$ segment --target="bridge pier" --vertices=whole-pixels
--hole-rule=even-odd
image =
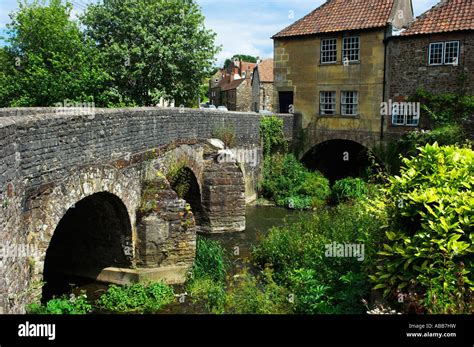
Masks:
[[[146,171],[175,149],[184,155],[186,167],[191,169],[199,186],[202,208],[206,215],[203,232],[239,231],[245,229],[245,192],[249,196],[254,195],[258,171],[243,164],[217,162],[216,157],[220,149],[207,143],[217,129],[229,127],[235,133],[236,147],[246,149],[260,147],[259,125],[261,116],[252,113],[214,112],[194,110],[147,108],[125,109],[99,109],[76,113],[52,108],[36,109],[12,109],[0,110],[0,160],[0,234],[3,248],[13,251],[0,257],[0,313],[25,313],[25,305],[37,299],[41,292],[40,282],[44,277],[46,255],[58,225],[66,213],[82,200],[96,194],[111,194],[124,206],[122,216],[127,216],[127,232],[121,240],[108,243],[108,238],[118,237],[110,230],[106,230],[100,245],[114,244],[115,250],[107,252],[110,261],[100,269],[96,266],[93,276],[85,269],[76,269],[75,273],[95,277],[100,280],[115,282],[125,280],[135,281],[147,278],[166,278],[169,273],[178,274],[178,278],[170,274],[169,281],[181,281],[194,258],[196,228],[190,220],[192,212],[172,204],[182,204],[169,189],[164,189],[159,198],[169,203],[160,210],[138,217],[136,211],[140,211],[143,183],[153,181]],[[113,260],[119,251],[130,257],[130,265]],[[95,238],[79,227],[79,233],[90,236],[81,240],[93,247]],[[195,147],[194,156],[185,155],[186,144]],[[284,116],[286,127],[291,130],[293,116]],[[86,212],[76,223],[80,224],[89,217]],[[67,252],[58,251],[55,255],[68,256]],[[165,172],[161,166],[152,173]],[[27,245],[27,253],[17,253]],[[93,216],[98,221],[101,217],[100,213]],[[95,255],[100,258],[102,251],[97,251]]]

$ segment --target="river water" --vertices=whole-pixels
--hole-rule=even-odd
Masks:
[[[289,222],[297,220],[301,213],[309,213],[305,212],[294,211],[276,207],[268,206],[248,206],[246,210],[246,230],[242,232],[227,233],[210,235],[205,235],[206,238],[219,242],[225,249],[231,264],[228,274],[231,276],[237,274],[245,266],[253,270],[252,264],[245,261],[250,259],[252,248],[255,245],[267,234],[272,227],[284,225],[285,221]],[[184,296],[181,300],[166,306],[159,314],[201,314],[206,312],[206,308],[193,304],[188,297]],[[184,293],[183,286],[175,286],[175,293]]]
[[[280,226],[286,222],[296,221],[302,213],[309,213],[307,212],[293,211],[282,208],[267,206],[248,206],[246,210],[246,230],[242,232],[207,235],[205,237],[219,242],[225,249],[231,264],[229,271],[229,275],[233,275],[239,272],[246,264],[244,262],[250,258],[252,247],[258,243],[268,232],[273,227]],[[183,302],[177,302],[166,307],[159,313],[168,314],[195,314],[204,312],[203,308],[191,304],[186,297]],[[94,301],[107,291],[108,285],[103,283],[92,282],[94,283],[82,283],[73,290],[74,294],[78,294],[82,291],[86,291],[89,300]],[[183,286],[175,286],[175,293],[179,294],[184,292]]]
[[[242,232],[223,234],[209,235],[208,238],[219,242],[225,249],[229,257],[232,261],[234,265],[230,270],[231,274],[237,272],[241,268],[243,260],[250,259],[252,247],[258,243],[269,231],[272,227],[284,225],[285,221],[291,222],[298,219],[301,213],[308,213],[306,212],[294,211],[276,207],[268,206],[248,206],[246,212],[246,230]]]

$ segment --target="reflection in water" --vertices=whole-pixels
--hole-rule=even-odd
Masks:
[[[246,230],[243,232],[212,235],[208,237],[214,240],[219,241],[230,254],[233,259],[246,259],[250,257],[252,246],[256,245],[268,232],[272,227],[283,225],[285,220],[290,222],[299,218],[300,214],[305,212],[293,211],[282,208],[263,206],[248,206],[246,213]]]

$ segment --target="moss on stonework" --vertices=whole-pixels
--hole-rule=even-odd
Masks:
[[[141,203],[139,209],[139,211],[142,216],[147,215],[157,210],[158,206],[157,202],[159,198],[160,193],[170,190],[170,186],[165,177],[161,177],[157,176],[157,178],[151,181],[146,182],[143,184],[142,191]]]

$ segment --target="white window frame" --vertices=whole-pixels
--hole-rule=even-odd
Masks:
[[[448,41],[444,42],[443,63],[446,65],[459,65],[460,51],[460,41],[453,40],[455,41]],[[453,62],[447,63],[446,60],[446,45],[450,43],[456,43],[457,45],[456,56],[457,60],[457,64],[456,64]]]
[[[336,115],[337,101],[337,92],[335,91],[320,91],[319,110],[320,115],[325,116],[332,116]],[[325,93],[331,93],[331,100],[334,102],[329,103],[323,102],[323,100],[326,101],[328,98],[323,94]],[[333,108],[324,108],[323,110],[323,105],[333,105]],[[325,113],[329,111],[331,111],[334,113]]]
[[[399,120],[399,107],[395,108],[395,104],[394,106],[393,104],[391,112],[392,116],[392,124],[395,125],[400,126],[404,126],[406,122],[405,121],[405,117],[402,118],[402,122],[396,122],[395,119]]]
[[[455,66],[459,65],[460,57],[460,52],[461,42],[458,40],[452,40],[454,41],[434,42],[430,43],[429,46],[429,51],[428,62],[429,66],[440,66],[444,65]],[[457,52],[456,50],[457,58],[457,65],[453,62],[446,63],[446,45],[449,43],[457,43]],[[433,45],[441,45],[442,49],[441,63],[434,63],[436,64],[431,63],[432,49]]]
[[[434,42],[429,44],[429,53],[428,62],[430,66],[439,66],[443,65],[444,61],[444,42]],[[432,51],[432,46],[434,46],[435,45],[441,45],[442,50],[441,57],[441,63],[431,63]]]
[[[347,57],[349,62],[360,62],[360,52],[361,48],[360,41],[360,36],[349,36],[343,38],[342,49],[343,56],[343,60]],[[349,45],[351,44],[350,40],[352,40],[353,39],[357,39],[357,48],[351,48],[353,47],[348,48],[344,47],[346,46],[346,40],[349,40]],[[359,59],[350,59],[350,54],[351,51],[357,51],[357,58]],[[347,56],[346,54],[347,51],[349,53]]]
[[[341,91],[341,115],[346,116],[354,116],[354,117],[359,115],[359,92],[357,91]],[[353,93],[352,98],[355,103],[349,103],[347,102],[347,98],[346,93]],[[346,106],[347,106],[350,105],[355,112],[353,113],[348,113],[344,111]]]
[[[320,63],[323,64],[332,64],[337,62],[337,38],[324,38],[326,39],[321,39],[320,48]],[[323,50],[323,47],[325,47],[325,42],[329,42],[327,41],[334,41],[334,45],[335,49],[334,50],[335,51],[334,60],[330,61],[324,61],[323,58],[324,54],[322,53],[330,52],[334,51],[332,50]]]
[[[402,122],[394,122],[396,116],[398,120],[400,118],[399,115],[399,107],[397,108],[394,107],[397,105],[393,105],[392,108],[391,112],[392,116],[392,125],[399,126],[419,127],[420,118],[419,117],[416,119],[416,123],[408,123],[408,115],[406,114],[402,115]],[[394,111],[397,110],[397,112]],[[415,116],[410,116],[413,117]]]

